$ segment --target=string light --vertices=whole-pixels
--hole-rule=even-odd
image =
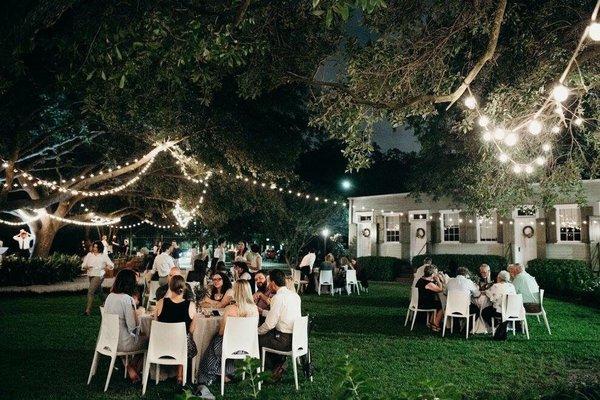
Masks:
[[[559,103],[561,103],[565,101],[569,96],[570,95],[570,91],[567,87],[562,84],[558,84],[553,88],[552,95],[555,101]]]
[[[589,36],[592,40],[596,41],[600,41],[600,23],[594,22],[589,26]]]
[[[471,95],[467,97],[464,102],[465,106],[470,109],[475,109],[477,106],[477,102],[474,96]]]
[[[530,121],[528,125],[528,129],[531,134],[533,135],[537,135],[542,132],[543,127],[541,123],[537,120],[533,119],[535,120]]]

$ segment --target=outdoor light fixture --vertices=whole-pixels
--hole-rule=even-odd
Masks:
[[[327,238],[328,237],[330,233],[329,229],[325,228],[323,230],[322,228],[321,235],[325,238]]]
[[[341,182],[342,187],[344,190],[348,190],[352,187],[352,183],[348,180],[346,179]]]

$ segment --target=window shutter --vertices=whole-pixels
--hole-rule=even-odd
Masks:
[[[557,211],[554,207],[545,211],[546,219],[546,237],[547,243],[557,243],[557,217],[556,219]]]
[[[459,226],[459,238],[461,243],[477,243],[477,221],[475,216],[471,214],[464,212],[460,212],[459,217],[462,221]]]
[[[440,243],[441,241],[441,231],[442,221],[440,221],[441,214],[439,213],[432,213],[431,228],[431,242],[434,243]]]
[[[400,242],[406,244],[410,244],[410,224],[407,220],[402,217],[400,217]]]
[[[593,207],[589,206],[585,206],[580,208],[581,220],[581,241],[584,243],[590,243],[589,226],[589,217],[593,215]]]

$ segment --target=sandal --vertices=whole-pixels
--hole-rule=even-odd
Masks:
[[[442,329],[438,326],[433,324],[431,324],[431,330],[435,332],[440,332],[441,330]]]

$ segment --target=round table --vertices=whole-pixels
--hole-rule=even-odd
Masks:
[[[193,335],[193,339],[196,344],[198,350],[198,354],[192,360],[191,370],[192,374],[192,382],[195,383],[200,361],[212,339],[217,334],[218,334],[220,321],[222,320],[222,316],[216,317],[214,316],[206,317],[201,313],[197,313],[194,319],[195,323],[195,329]],[[140,319],[140,329],[141,333],[150,336],[151,323],[155,318],[149,314],[143,314]],[[163,380],[169,377],[168,368],[161,368],[161,375],[158,379]],[[155,369],[151,368],[151,374]]]

